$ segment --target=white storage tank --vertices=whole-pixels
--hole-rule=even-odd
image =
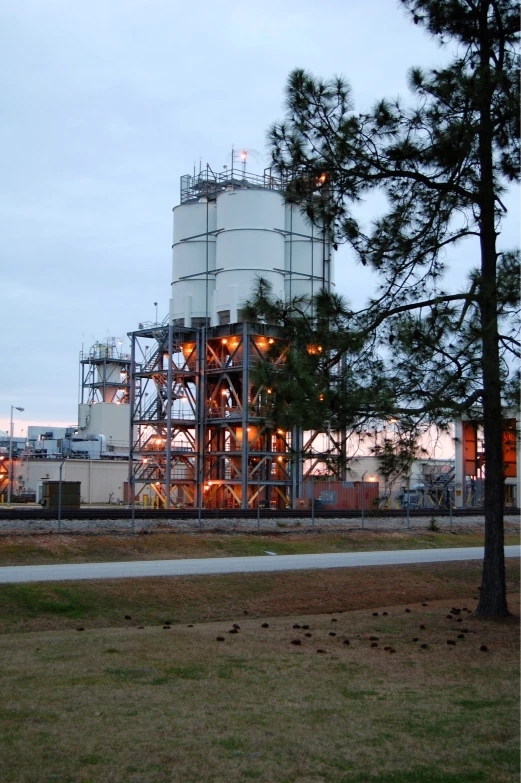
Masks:
[[[286,230],[285,245],[285,268],[287,273],[285,283],[285,297],[289,300],[297,296],[304,296],[311,297],[323,287],[323,261],[325,252],[327,259],[330,249],[328,245],[324,246],[323,232],[312,224],[296,205],[286,205],[285,226]],[[326,286],[328,271],[326,266]]]
[[[258,277],[263,277],[272,284],[274,295],[282,298],[284,294],[284,246],[285,206],[281,193],[267,189],[252,189],[244,187],[225,191],[217,196],[217,223],[218,229],[216,253],[216,282],[212,324],[240,321],[240,306],[251,294]]]
[[[174,208],[172,296],[170,306],[170,315],[176,325],[195,326],[204,325],[206,315],[210,318],[215,281],[216,237],[214,232],[216,228],[216,203],[202,198],[197,201],[184,203]],[[208,314],[206,313],[207,297],[208,296]],[[209,273],[207,282],[207,267]],[[208,282],[208,294],[206,288]]]
[[[208,167],[198,175],[181,177],[181,204],[174,209],[173,272],[170,314],[174,324],[195,327],[204,325],[207,317],[212,326],[242,321],[241,305],[251,296],[259,276],[271,283],[273,295],[282,299],[316,294],[324,284],[330,289],[332,282],[331,247],[324,240],[323,232],[312,225],[296,205],[285,205],[281,182],[272,176],[269,168],[261,175],[247,173],[244,169],[227,170],[216,174]]]

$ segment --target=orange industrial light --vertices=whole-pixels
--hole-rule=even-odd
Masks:
[[[227,344],[227,339],[223,338],[222,340],[222,344],[225,345]]]
[[[221,392],[222,395],[224,395],[228,394],[228,390],[226,389],[222,389]]]
[[[274,339],[273,338],[269,338],[268,342],[271,346],[274,343]]]
[[[319,399],[320,401],[324,401],[324,394],[320,393],[322,394],[319,394]]]
[[[267,394],[272,394],[272,390],[273,389],[270,388],[266,389]]]

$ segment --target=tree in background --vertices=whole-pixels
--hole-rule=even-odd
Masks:
[[[414,104],[383,100],[369,114],[354,114],[346,82],[338,78],[324,82],[299,69],[291,74],[287,86],[287,121],[270,128],[273,164],[288,181],[287,199],[302,206],[313,224],[326,227],[335,243],[349,242],[362,264],[371,266],[379,274],[380,288],[363,311],[353,312],[342,298],[321,291],[315,302],[277,303],[261,288],[250,303],[250,314],[280,323],[292,342],[286,370],[265,380],[274,386],[274,414],[340,428],[379,416],[406,415],[413,421],[447,423],[456,415],[477,415],[483,419],[485,460],[485,554],[478,614],[492,616],[508,615],[505,586],[503,508],[502,406],[511,402],[516,388],[513,366],[520,353],[517,332],[519,254],[498,251],[497,239],[506,209],[502,197],[508,184],[519,180],[519,21],[517,4],[509,0],[401,0],[414,22],[457,52],[443,69],[431,70],[411,69],[409,78]],[[471,236],[479,242],[475,267],[464,290],[445,291],[444,256],[448,248]],[[353,205],[374,189],[386,195],[387,210],[365,231],[353,213]]]

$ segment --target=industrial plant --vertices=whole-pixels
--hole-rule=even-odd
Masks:
[[[267,425],[263,414],[272,390],[255,382],[255,369],[263,362],[283,364],[288,347],[275,326],[247,321],[243,305],[261,277],[278,298],[306,297],[310,302],[319,289],[334,290],[334,251],[327,232],[308,221],[297,206],[284,200],[285,183],[268,168],[261,175],[247,172],[247,153],[232,153],[232,165],[217,174],[209,167],[181,177],[180,204],[174,208],[172,280],[169,315],[161,322],[143,323],[129,335],[130,351],[125,350],[122,338],[98,342],[80,356],[78,425],[63,430],[30,428],[23,442],[7,436],[0,444],[0,497],[41,500],[43,483],[56,478],[65,461],[66,479],[81,482],[81,502],[133,504],[163,508],[307,509],[312,498],[329,508],[373,508],[383,502],[426,507],[479,504],[482,466],[477,425],[470,422],[456,422],[455,460],[417,460],[404,488],[403,476],[393,487],[383,486],[376,458],[359,455],[347,465],[348,444],[346,434],[283,429]],[[520,456],[515,436],[505,441],[508,504],[517,505],[519,494],[517,467]],[[343,467],[334,469],[334,456]]]

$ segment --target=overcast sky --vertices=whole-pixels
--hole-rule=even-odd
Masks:
[[[179,201],[179,178],[201,160],[219,171],[228,162],[232,145],[259,151],[261,158],[249,168],[261,170],[267,161],[265,134],[269,123],[283,117],[284,84],[291,69],[301,66],[325,77],[340,73],[351,81],[357,109],[369,108],[379,97],[406,95],[406,70],[413,65],[433,66],[447,56],[418,28],[413,26],[395,0],[240,0],[182,0],[6,0],[0,12],[0,79],[3,109],[0,152],[1,345],[0,428],[7,428],[11,403],[26,408],[16,419],[16,433],[29,424],[69,424],[77,421],[78,351],[110,336],[125,336],[142,320],[153,320],[156,300],[161,318],[167,313],[171,276],[171,210]],[[337,284],[354,304],[362,304],[369,291],[367,274],[342,251],[337,258]],[[454,259],[455,274],[462,276],[470,255],[467,249]],[[507,223],[505,244],[518,244],[517,221]]]

